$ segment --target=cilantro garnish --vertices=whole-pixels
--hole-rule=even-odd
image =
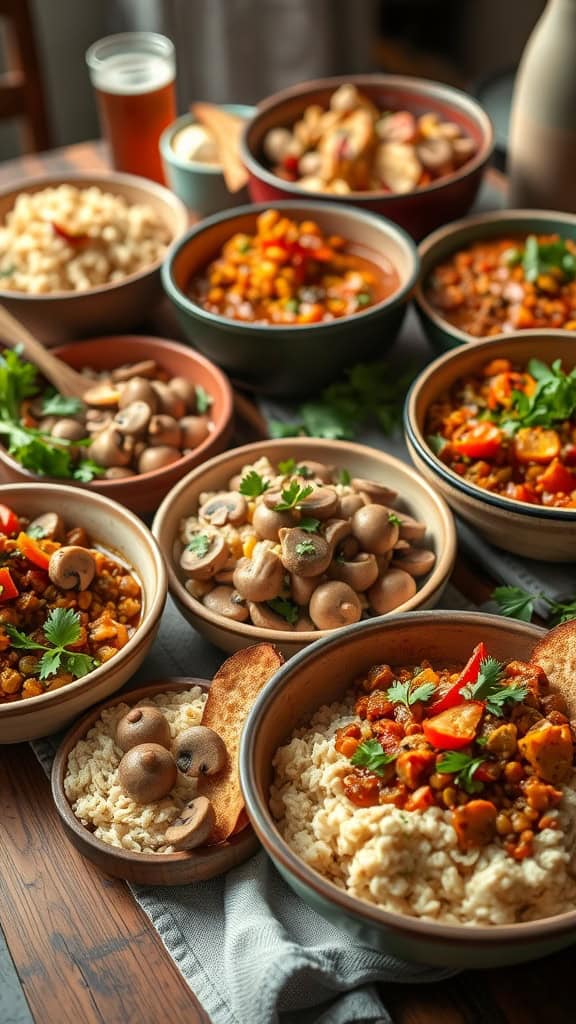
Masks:
[[[278,462],[278,472],[283,475],[290,475],[295,471],[296,467],[296,462],[294,458],[290,458],[283,461]]]
[[[537,236],[531,235],[526,238],[522,258],[522,263],[525,279],[529,282],[536,282],[541,275],[549,275],[552,271],[556,272],[560,271],[563,279],[567,281],[573,280],[576,275],[576,258],[574,254],[568,247],[565,239],[560,239],[547,243],[539,242]]]
[[[528,688],[524,686],[500,686],[504,675],[504,665],[496,659],[489,657],[482,660],[477,681],[462,688],[461,693],[467,699],[485,701],[487,710],[494,715],[499,717],[503,715],[504,704],[508,702],[520,702],[528,695]]]
[[[434,683],[428,683],[422,684],[413,690],[410,689],[410,681],[401,682],[397,680],[387,691],[387,698],[394,703],[400,703],[404,705],[408,708],[419,702],[425,702],[431,699],[437,689]]]
[[[255,470],[250,470],[242,479],[239,486],[239,492],[246,497],[254,498],[259,496],[264,493],[268,489],[270,485],[269,481],[265,481]]]
[[[104,468],[91,459],[83,459],[78,463],[73,472],[73,478],[81,482],[89,482],[96,477],[102,476],[105,472]]]
[[[455,782],[469,794],[477,793],[483,790],[483,783],[474,779],[475,774],[480,765],[485,761],[485,757],[473,757],[458,751],[446,751],[436,763],[436,772],[443,774],[455,774]]]
[[[294,509],[308,497],[313,491],[313,487],[309,485],[302,487],[297,480],[292,480],[287,487],[284,488],[281,493],[281,501],[272,507],[274,511],[288,511]]]
[[[209,551],[211,543],[211,538],[205,533],[196,533],[191,539],[187,546],[187,550],[189,550],[200,559],[204,557]]]
[[[287,621],[291,625],[295,624],[299,616],[299,610],[297,605],[288,599],[278,597],[266,602],[269,608]]]
[[[388,518],[388,522],[393,525],[401,526],[402,522],[398,515],[394,513],[389,513]]]
[[[448,442],[442,435],[436,434],[434,435],[427,435],[426,440],[428,445],[436,455],[440,455],[442,451]]]
[[[539,599],[546,603],[550,610],[549,620],[551,625],[556,625],[576,618],[576,598],[570,599],[565,602],[555,600],[548,597],[543,593],[531,594],[518,587],[508,586],[497,587],[491,594],[503,615],[530,623],[535,603]]]
[[[370,304],[372,300],[372,298],[370,294],[366,292],[361,292],[356,295],[356,302],[358,307],[362,308]]]
[[[195,385],[196,406],[197,412],[201,414],[206,413],[213,403],[213,397],[200,385]]]
[[[77,643],[81,635],[81,624],[79,614],[71,609],[66,609],[58,607],[50,611],[44,624],[43,631],[47,644],[38,643],[13,626],[4,623],[4,630],[9,635],[13,648],[23,650],[40,650],[44,652],[39,662],[39,678],[42,682],[61,669],[72,674],[76,679],[85,675],[99,664],[92,656],[65,650],[71,645]]]
[[[385,766],[389,764],[396,759],[397,754],[389,754],[385,752],[376,739],[369,739],[359,744],[350,760],[352,765],[356,767],[362,767],[378,775],[383,775]]]
[[[320,522],[317,518],[305,516],[301,518],[298,524],[298,528],[306,532],[313,533],[318,531],[320,527]]]
[[[295,549],[295,553],[300,556],[314,555],[316,552],[316,548],[313,542],[309,540],[305,540],[296,544]]]
[[[46,395],[42,403],[42,412],[44,416],[52,415],[57,416],[70,417],[76,415],[81,412],[84,407],[83,403],[77,398],[67,397],[55,392],[51,394]]]
[[[351,474],[346,468],[342,468],[339,472],[337,482],[342,485],[346,486],[351,483]]]
[[[523,391],[513,390],[510,407],[502,412],[499,425],[509,436],[521,427],[541,426],[546,427],[552,426],[556,423],[572,419],[576,414],[576,367],[567,374],[562,369],[561,359],[556,360],[549,366],[537,359],[530,359],[527,365],[527,373],[536,380],[536,388],[530,396]]]

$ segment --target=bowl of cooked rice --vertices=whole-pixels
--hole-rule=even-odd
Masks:
[[[189,216],[183,203],[169,190],[144,178],[112,172],[97,174],[83,173],[44,176],[0,191],[0,302],[46,344],[113,331],[127,330],[140,323],[161,297],[159,269],[169,245],[186,230]]]

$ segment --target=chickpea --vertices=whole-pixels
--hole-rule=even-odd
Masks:
[[[531,823],[529,818],[522,812],[515,812],[512,816],[512,824],[514,832],[521,834],[523,832],[529,828]]]
[[[442,793],[442,799],[444,804],[447,808],[451,808],[457,805],[458,799],[458,795],[457,791],[454,787],[450,786],[444,789]]]
[[[509,761],[504,768],[504,776],[507,783],[513,784],[517,784],[523,779],[525,774],[524,769],[521,763],[517,761]]]

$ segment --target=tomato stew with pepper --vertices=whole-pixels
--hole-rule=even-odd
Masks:
[[[386,803],[407,811],[422,811],[435,806],[450,812],[461,850],[484,846],[499,838],[507,854],[518,861],[532,856],[534,835],[539,831],[559,827],[554,812],[562,797],[562,786],[573,775],[574,737],[562,695],[551,693],[547,677],[539,665],[515,660],[503,665],[490,657],[483,643],[479,643],[463,670],[435,669],[426,661],[417,667],[374,666],[356,684],[355,721],[336,732],[335,749],[350,759],[350,773],[344,777],[344,795],[361,808]]]
[[[507,359],[495,359],[485,365],[479,372],[460,379],[429,408],[425,426],[428,442],[440,459],[463,479],[488,491],[530,504],[562,508],[576,508],[576,369],[564,373],[559,361],[550,366],[533,359],[524,367],[515,366]]]
[[[268,210],[258,216],[255,235],[235,234],[226,242],[217,258],[212,261],[203,273],[189,281],[188,292],[190,298],[209,312],[240,321],[288,326],[297,326],[329,321],[357,313],[387,298],[399,288],[400,280],[397,271],[389,261],[379,255],[376,262],[369,258],[370,253],[338,236],[326,236],[314,221],[293,221],[273,210]]]
[[[434,268],[426,284],[426,295],[433,308],[453,326],[474,337],[483,337],[533,328],[576,330],[576,242],[571,239],[561,239],[559,235],[533,235],[526,238],[511,237],[477,242],[457,252]]]
[[[60,688],[85,675],[117,654],[135,632],[140,620],[142,608],[141,588],[133,572],[108,552],[97,548],[82,526],[64,523],[58,513],[48,512],[30,523],[3,504],[0,508],[0,705],[44,694]]]

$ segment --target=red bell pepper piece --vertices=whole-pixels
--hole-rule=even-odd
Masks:
[[[430,719],[423,720],[422,726],[425,737],[436,749],[447,750],[456,750],[467,746],[473,742],[484,712],[484,703],[479,701],[468,701],[448,709]]]
[[[12,536],[19,532],[20,528],[20,522],[18,517],[14,511],[8,506],[0,503],[0,532],[8,536]]]
[[[35,539],[23,532],[20,532],[16,542],[18,550],[23,557],[41,569],[48,570],[50,555],[43,550]]]
[[[556,459],[537,479],[537,483],[548,493],[570,493],[576,489],[576,475],[560,463]]]
[[[0,567],[0,603],[10,600],[13,598],[18,596],[19,592],[12,578],[9,568],[5,567]]]
[[[436,714],[462,703],[464,699],[461,694],[462,688],[477,681],[481,663],[488,655],[486,645],[481,641],[474,649],[470,658],[461,673],[456,683],[445,693],[432,704],[430,710],[432,713]]]
[[[493,423],[487,421],[478,423],[468,428],[461,434],[452,440],[453,450],[460,455],[482,459],[494,457],[500,449],[502,441],[502,434],[499,428]]]
[[[51,222],[54,233],[65,240],[69,244],[73,246],[80,244],[88,238],[87,233],[73,234],[71,233],[55,221]]]

